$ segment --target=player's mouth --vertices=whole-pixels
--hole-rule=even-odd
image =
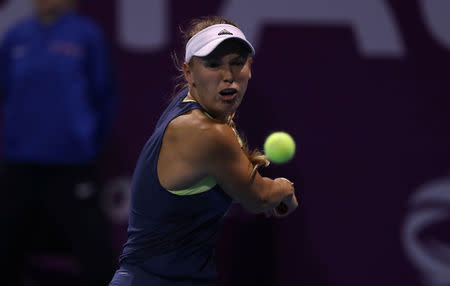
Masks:
[[[222,99],[227,101],[232,100],[237,96],[237,90],[233,88],[227,88],[222,90],[218,93],[220,94]]]

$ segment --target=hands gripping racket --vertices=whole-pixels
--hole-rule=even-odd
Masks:
[[[281,202],[280,203],[276,208],[264,212],[264,213],[267,218],[272,217],[279,217],[283,216],[287,214],[289,209],[287,205],[285,203]]]
[[[294,191],[291,195],[287,196],[274,208],[268,211],[264,212],[267,218],[268,217],[273,217],[271,216],[278,217],[282,217],[293,211],[298,205],[295,195]],[[288,180],[284,178],[280,178],[287,181],[293,186],[293,183]]]

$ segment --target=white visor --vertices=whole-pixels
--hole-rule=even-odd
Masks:
[[[256,53],[253,47],[240,29],[232,25],[226,24],[217,24],[208,27],[200,31],[191,38],[186,45],[185,61],[188,63],[193,56],[203,57],[208,55],[221,43],[225,40],[233,38],[242,40],[247,45],[251,52],[250,54],[253,55]]]

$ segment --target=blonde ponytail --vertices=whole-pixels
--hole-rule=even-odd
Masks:
[[[236,128],[236,126],[233,120],[233,118],[235,114],[233,113],[234,114],[230,115],[227,121],[227,124],[234,130],[237,135],[241,140],[241,148],[246,156],[253,166],[253,170],[251,174],[251,179],[253,180],[255,175],[258,168],[262,166],[267,167],[270,163],[270,162],[267,158],[267,156],[263,154],[263,153],[256,149],[252,150],[248,147],[248,143],[245,139],[240,137]]]

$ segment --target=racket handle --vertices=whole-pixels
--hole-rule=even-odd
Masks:
[[[288,207],[285,203],[281,202],[280,203],[275,209],[276,211],[279,215],[283,215],[287,213],[288,211]]]
[[[275,208],[264,212],[264,213],[267,218],[279,215],[283,215],[287,213],[288,212],[288,208],[286,204],[282,202],[280,202],[280,204]]]

